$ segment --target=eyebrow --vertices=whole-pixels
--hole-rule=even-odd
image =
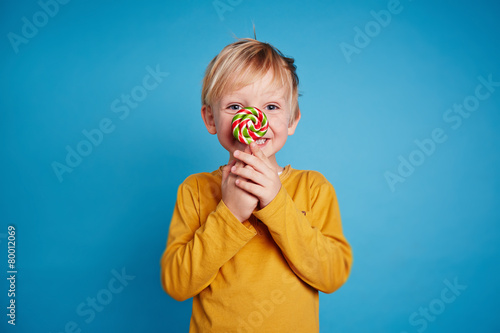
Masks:
[[[277,96],[276,95],[275,91],[267,93],[266,93],[259,95],[264,99],[269,99],[273,100],[282,99],[286,101],[288,99],[284,96],[286,96],[286,92]],[[247,98],[242,96],[241,96],[236,93],[231,93],[231,94],[223,96],[222,96],[220,100],[222,101],[234,99],[242,99]]]

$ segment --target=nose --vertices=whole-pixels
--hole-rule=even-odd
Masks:
[[[238,140],[243,143],[249,144],[254,141],[262,137],[266,134],[269,127],[268,119],[264,112],[254,107],[245,107],[237,112],[233,118],[231,128],[234,137]]]

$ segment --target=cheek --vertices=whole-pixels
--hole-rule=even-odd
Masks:
[[[220,137],[224,137],[227,140],[233,139],[232,128],[231,129],[232,123],[232,117],[222,117],[217,123],[217,131]]]
[[[280,131],[287,130],[288,128],[288,118],[284,116],[270,116],[272,117],[268,117],[270,127],[271,127],[273,131]]]
[[[231,119],[225,116],[219,116],[216,122],[216,126],[217,126],[219,131],[223,132],[230,131],[231,128],[232,118]]]

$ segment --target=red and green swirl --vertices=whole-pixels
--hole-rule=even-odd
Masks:
[[[245,107],[237,112],[233,118],[232,123],[232,128],[233,136],[242,143],[249,144],[259,139],[265,135],[268,129],[268,123],[267,116],[260,110],[256,108],[252,107]]]

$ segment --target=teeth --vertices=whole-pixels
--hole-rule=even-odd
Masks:
[[[266,140],[267,139],[261,139],[254,141],[258,144],[264,144]]]

